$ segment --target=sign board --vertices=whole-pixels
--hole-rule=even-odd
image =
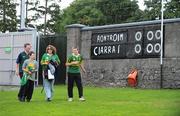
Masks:
[[[130,28],[126,27],[125,29],[117,29],[110,32],[104,32],[92,33],[91,44],[91,58],[94,59],[112,59],[131,58],[155,58],[160,56],[161,47],[160,42],[161,44],[161,36],[160,25],[149,25],[151,26],[140,27],[136,27]]]

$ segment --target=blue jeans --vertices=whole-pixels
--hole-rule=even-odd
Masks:
[[[52,99],[54,91],[54,87],[53,89],[54,85],[54,81],[56,80],[50,80],[50,81],[47,79],[43,78],[43,83],[44,89],[46,96],[46,100],[48,98]]]

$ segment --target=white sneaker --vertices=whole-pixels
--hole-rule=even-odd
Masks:
[[[68,98],[68,101],[71,102],[73,101],[73,98]]]
[[[85,101],[84,97],[82,97],[78,99],[81,101]]]

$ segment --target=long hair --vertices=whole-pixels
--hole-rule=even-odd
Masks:
[[[46,53],[48,53],[48,50],[51,49],[53,54],[56,54],[56,48],[52,45],[48,45],[46,48]]]

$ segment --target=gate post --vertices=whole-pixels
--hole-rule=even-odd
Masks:
[[[81,46],[81,30],[84,26],[85,28],[85,25],[79,24],[74,24],[66,26],[67,30],[67,54],[68,56],[71,52],[71,48],[74,47],[78,47],[80,50]]]

